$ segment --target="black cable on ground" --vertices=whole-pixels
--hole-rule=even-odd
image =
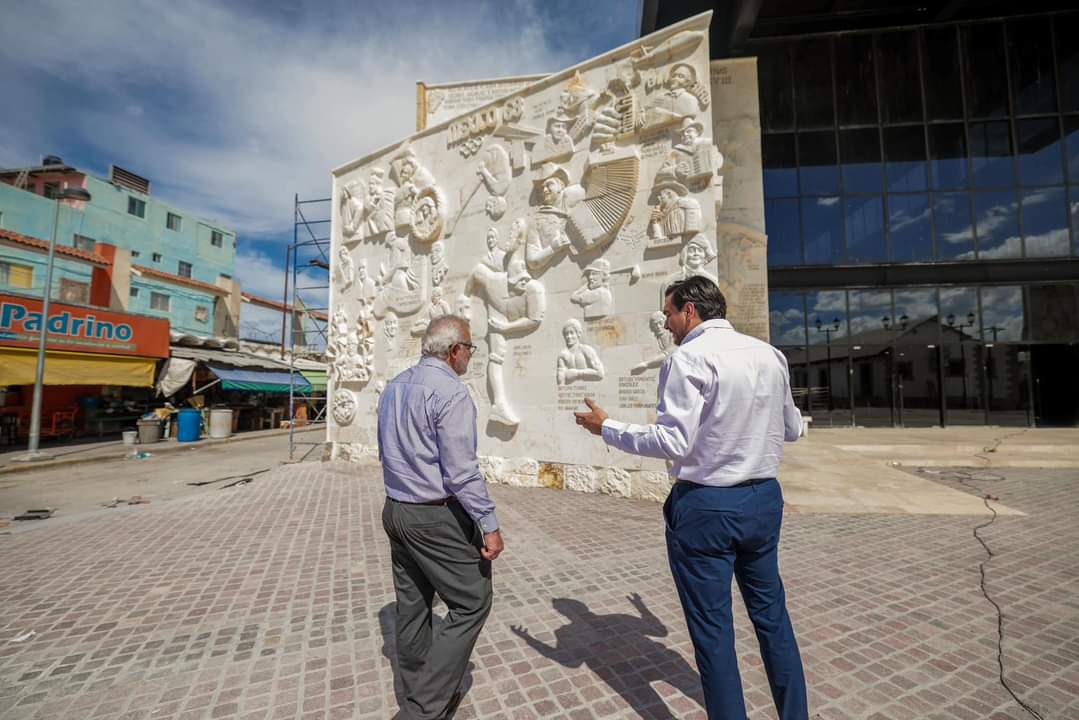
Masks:
[[[1000,684],[1023,710],[1037,720],[1045,720],[1045,717],[1019,697],[1006,680],[1004,660],[1004,616],[1002,607],[990,596],[986,582],[986,566],[996,554],[978,532],[989,527],[996,521],[998,514],[990,502],[1000,500],[972,482],[990,482],[1002,480],[1004,476],[975,471],[950,470],[946,472],[935,472],[921,467],[920,472],[935,474],[939,477],[956,480],[960,484],[980,495],[986,508],[993,514],[987,522],[973,528],[972,534],[986,552],[987,559],[979,563],[980,583],[980,591],[987,601],[995,608],[997,619],[997,656]],[[994,439],[993,444],[983,448],[982,452],[976,453],[974,457],[986,463],[987,468],[993,464],[989,454],[993,453],[1006,439],[1026,433],[1027,429]]]
[[[190,482],[185,484],[192,486],[201,486],[208,485],[228,480],[233,480],[239,478],[248,480],[253,477],[270,471],[276,468],[276,464],[259,470],[240,474],[222,477],[211,480]],[[230,487],[228,485],[223,487]]]

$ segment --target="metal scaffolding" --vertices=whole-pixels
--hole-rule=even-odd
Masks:
[[[283,358],[287,347],[290,373],[289,416],[289,459],[294,460],[297,452],[302,449],[301,461],[324,444],[324,436],[311,434],[319,439],[306,440],[307,433],[296,433],[296,412],[298,404],[314,409],[314,416],[309,418],[309,424],[325,424],[328,402],[325,390],[319,391],[301,379],[302,387],[298,385],[296,376],[302,372],[303,357],[316,353],[323,355],[327,342],[330,283],[330,198],[300,200],[298,194],[294,196],[294,222],[293,243],[287,248],[281,344]]]

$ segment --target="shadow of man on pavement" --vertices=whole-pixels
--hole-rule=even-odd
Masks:
[[[393,669],[394,687],[394,694],[399,707],[404,703],[404,691],[397,665],[396,632],[395,614],[396,602],[390,602],[381,608],[378,614],[380,632],[383,639],[382,653],[389,661]],[[470,661],[463,677],[461,687],[461,696],[467,698],[467,694],[473,683],[472,674],[475,667],[474,663]],[[437,631],[441,618],[437,615],[432,615],[433,632]]]
[[[571,622],[555,630],[555,646],[550,646],[531,636],[525,627],[514,625],[510,629],[537,652],[571,669],[585,665],[641,715],[662,720],[674,720],[675,716],[652,686],[655,681],[663,681],[671,685],[703,707],[703,699],[697,673],[680,654],[652,639],[667,636],[668,630],[647,607],[637,593],[626,597],[640,616],[625,614],[597,615],[579,600],[563,598],[552,599],[552,606]]]

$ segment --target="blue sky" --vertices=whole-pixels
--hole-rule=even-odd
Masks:
[[[444,0],[440,2],[348,0],[318,2],[174,0],[113,0],[91,3],[64,0],[8,3],[0,29],[0,74],[4,111],[0,116],[0,168],[36,164],[44,154],[58,154],[68,163],[103,176],[114,163],[152,179],[154,194],[178,206],[235,227],[240,239],[237,273],[245,287],[258,294],[279,297],[285,245],[292,238],[293,194],[308,198],[328,196],[330,169],[410,134],[414,128],[415,82],[432,83],[556,71],[637,38],[641,0]]]

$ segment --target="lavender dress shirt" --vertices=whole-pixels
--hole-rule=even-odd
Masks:
[[[425,502],[455,496],[467,513],[477,522],[485,534],[499,529],[494,504],[478,466],[477,453],[477,410],[465,386],[448,364],[438,358],[424,357],[418,364],[401,373],[389,382],[381,395],[378,408],[378,441],[386,494],[391,499],[407,502]]]

